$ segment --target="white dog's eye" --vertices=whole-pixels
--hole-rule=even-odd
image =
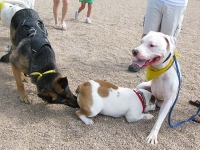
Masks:
[[[148,45],[151,47],[155,47],[156,46],[152,44]]]

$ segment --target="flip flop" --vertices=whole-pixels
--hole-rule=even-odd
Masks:
[[[53,28],[57,29],[61,29],[59,25],[54,25]]]
[[[66,30],[67,28],[66,24],[64,22],[61,26],[61,30]]]
[[[197,107],[200,107],[200,101],[199,100],[193,101],[195,100],[190,100],[189,103],[190,104]]]
[[[195,119],[191,120],[197,123],[200,123],[200,115],[198,115]]]

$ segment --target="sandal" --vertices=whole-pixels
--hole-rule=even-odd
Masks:
[[[60,26],[58,25],[54,25],[53,28],[58,29],[60,29]]]
[[[67,28],[66,24],[64,22],[61,26],[61,30],[66,30]]]
[[[199,100],[193,101],[195,100],[190,100],[189,103],[190,104],[197,107],[200,107],[200,101]]]
[[[195,119],[191,120],[197,123],[200,123],[200,115],[198,115]]]

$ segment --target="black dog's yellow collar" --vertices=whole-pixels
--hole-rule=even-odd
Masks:
[[[37,72],[30,73],[32,74],[29,75],[38,75],[37,81],[38,80],[43,76],[43,75],[51,73],[55,73],[57,71],[53,70],[50,70],[43,73]]]

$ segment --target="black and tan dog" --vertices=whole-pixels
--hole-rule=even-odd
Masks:
[[[66,77],[62,77],[58,70],[56,66],[55,54],[47,38],[47,32],[44,25],[36,11],[32,9],[21,9],[15,13],[15,14],[12,18],[10,28],[10,36],[12,43],[12,47],[10,52],[2,57],[0,61],[3,62],[11,62],[11,65],[15,80],[16,80],[17,88],[22,102],[28,103],[31,101],[28,96],[25,90],[24,85],[22,81],[24,78],[24,74],[28,75],[31,79],[32,83],[33,83],[37,86],[38,96],[44,100],[50,103],[65,104],[71,107],[79,107],[77,103],[77,98],[70,90],[68,85],[68,81]]]

